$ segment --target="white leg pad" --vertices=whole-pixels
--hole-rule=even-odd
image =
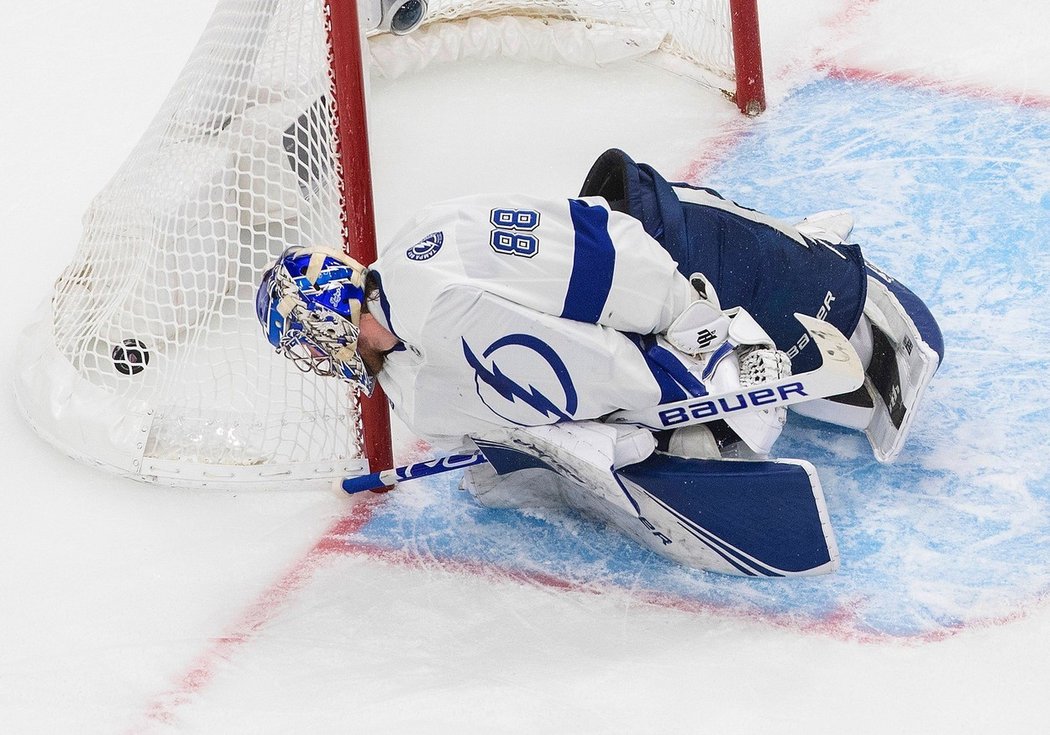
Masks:
[[[923,340],[914,322],[891,291],[880,280],[868,277],[868,294],[864,312],[873,329],[873,356],[867,372],[865,384],[875,401],[873,416],[865,431],[877,459],[882,462],[891,462],[898,456],[914,421],[918,406],[928,385],[939,365],[939,357],[936,351]]]

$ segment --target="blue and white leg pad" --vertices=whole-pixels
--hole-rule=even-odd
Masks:
[[[462,486],[483,504],[492,507],[568,506],[610,525],[657,554],[689,567],[740,576],[779,577],[825,574],[838,568],[838,554],[822,491],[813,465],[800,460],[753,461],[688,459],[656,453],[642,459],[645,452],[627,452],[635,461],[620,465],[623,444],[635,443],[633,437],[616,437],[614,451],[607,437],[583,423],[490,432],[473,440],[491,464],[468,468]]]
[[[873,416],[865,431],[877,459],[883,462],[893,461],[899,454],[917,413],[917,409],[928,385],[943,359],[943,338],[936,322],[926,305],[911,291],[895,280],[868,264],[868,291],[864,314],[872,326],[873,350],[871,361],[866,371],[866,385],[876,404]]]
[[[865,386],[850,394],[796,405],[792,407],[799,414],[864,431],[879,462],[892,462],[899,454],[916,417],[918,407],[929,383],[943,359],[943,339],[936,321],[922,300],[898,281],[868,263],[867,294],[862,323],[851,339],[861,354],[870,353],[865,372]]]

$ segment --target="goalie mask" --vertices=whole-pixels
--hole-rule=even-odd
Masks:
[[[268,340],[279,353],[292,360],[299,369],[327,377],[339,377],[370,395],[374,386],[374,379],[368,375],[357,349],[361,311],[365,300],[365,278],[368,270],[352,258],[334,250],[293,246],[286,250],[264,274],[256,298],[256,312]]]

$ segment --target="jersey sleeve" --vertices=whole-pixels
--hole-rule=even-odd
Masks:
[[[602,198],[568,200],[568,207],[573,228],[572,263],[560,316],[581,321],[593,322],[622,331],[645,334],[662,332],[696,297],[686,278],[679,273],[675,262],[659,243],[645,232],[639,221],[628,215],[611,210]]]
[[[438,295],[448,288],[469,287],[550,316],[611,327],[619,331],[644,334],[661,332],[696,298],[690,284],[677,270],[675,260],[630,216],[611,210],[604,198],[549,200],[517,195],[484,195],[445,202],[423,211],[393,240],[375,266],[381,271],[385,290],[401,303],[434,303]],[[397,332],[397,309],[392,322]]]

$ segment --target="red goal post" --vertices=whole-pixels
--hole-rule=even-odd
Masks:
[[[253,297],[262,272],[288,244],[341,244],[362,263],[374,261],[376,246],[365,102],[365,63],[389,76],[420,65],[406,49],[455,48],[459,58],[472,55],[471,37],[505,32],[542,34],[541,44],[560,34],[594,45],[583,53],[588,63],[630,54],[664,59],[669,67],[719,89],[749,115],[764,109],[755,0],[431,0],[423,26],[407,44],[387,33],[372,33],[362,49],[358,8],[352,0],[219,0],[215,13],[156,117],[120,169],[90,204],[80,244],[19,349],[15,393],[23,413],[42,436],[73,457],[131,478],[179,486],[242,487],[324,486],[336,478],[391,466],[390,420],[381,390],[360,404],[343,383],[302,373],[268,347],[255,318]],[[555,38],[565,62],[577,52]]]
[[[344,250],[363,264],[371,264],[377,257],[376,232],[366,107],[363,60],[362,37],[356,2],[341,0],[326,0],[328,42],[331,50],[331,75],[334,100],[341,189],[343,202]],[[372,397],[359,397],[364,453],[373,472],[393,466],[391,428],[389,411],[383,390],[377,380]]]
[[[766,109],[766,103],[757,0],[730,0],[736,87],[734,94],[736,103],[741,112],[751,116],[758,115]]]

